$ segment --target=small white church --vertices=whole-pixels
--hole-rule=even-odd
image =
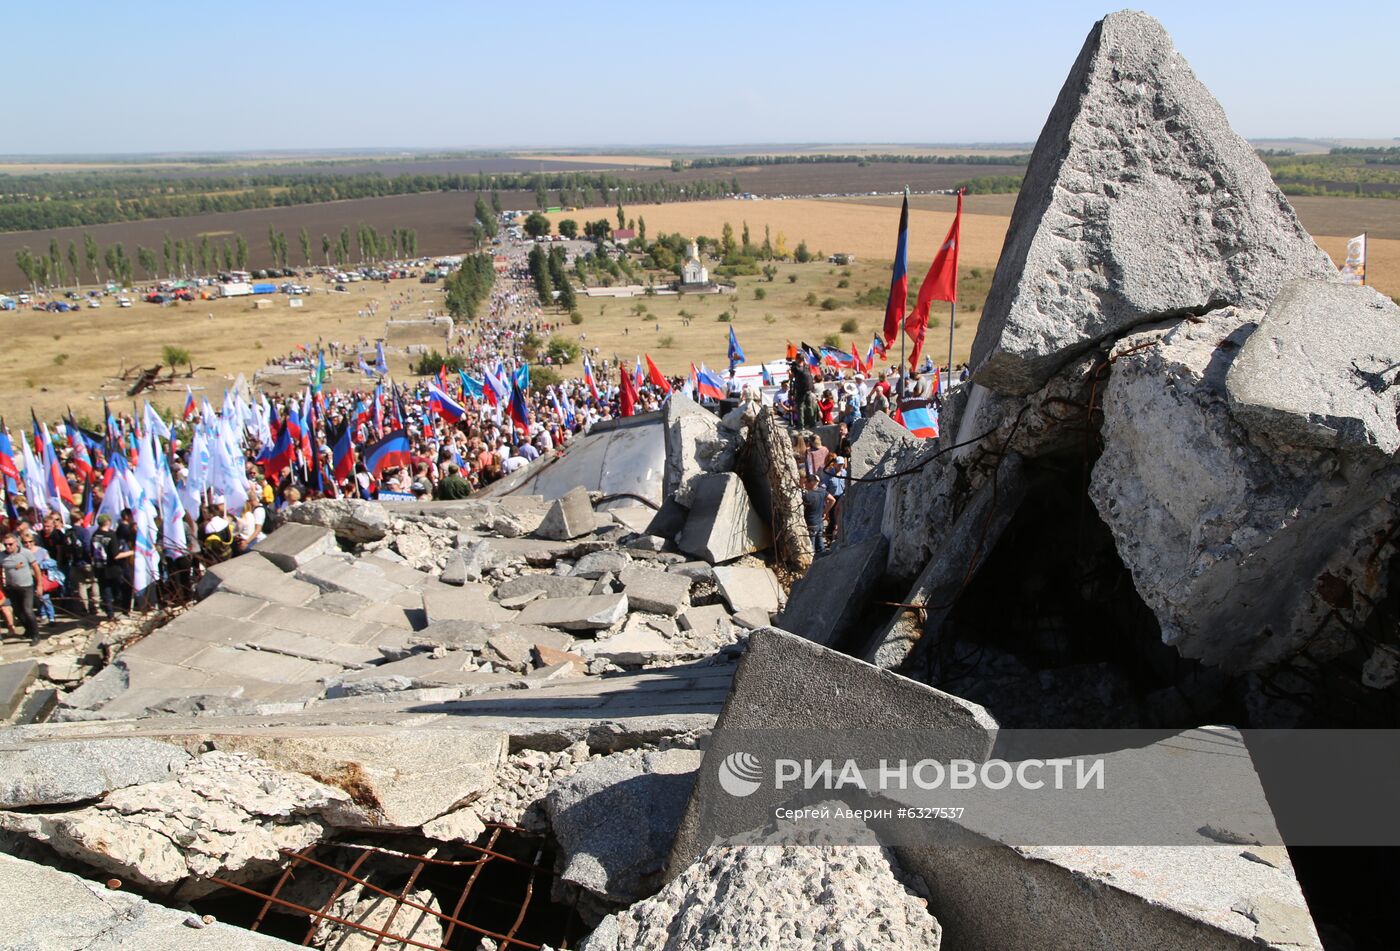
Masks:
[[[704,288],[709,286],[709,275],[708,270],[699,259],[698,247],[695,241],[691,241],[688,245],[686,258],[683,264],[680,287],[687,290]]]

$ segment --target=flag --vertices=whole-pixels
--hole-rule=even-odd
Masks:
[[[935,394],[939,393],[941,385],[940,368],[936,365],[935,365],[931,382],[930,393]]]
[[[310,382],[312,391],[319,393],[321,391],[328,374],[323,351],[318,351],[317,356],[317,363],[312,373]]]
[[[171,430],[147,399],[144,404],[145,411],[144,413],[145,425],[150,432],[168,441],[171,436]]]
[[[347,424],[332,449],[333,461],[333,476],[337,483],[344,482],[354,474],[355,456],[352,434],[355,426]]]
[[[511,387],[509,382],[500,375],[485,367],[483,371],[486,383],[486,396],[489,403],[494,406],[503,407],[508,403],[511,397]]]
[[[803,342],[800,346],[800,354],[806,363],[815,368],[820,366],[821,356],[816,349]]]
[[[636,357],[636,363],[633,380],[635,387],[639,390],[646,378],[642,363],[641,354]]]
[[[887,359],[887,342],[876,333],[872,338],[871,351],[882,359]]]
[[[728,359],[731,370],[736,364],[745,362],[745,354],[740,346],[733,326],[731,325],[728,331]]]
[[[385,468],[408,466],[411,462],[411,449],[409,441],[402,429],[388,431],[385,435],[364,447],[363,458],[367,469],[378,479]]]
[[[280,474],[294,463],[296,456],[296,444],[289,418],[288,425],[282,426],[273,445],[266,452],[266,457],[261,461],[267,479],[275,484]]]
[[[626,369],[620,369],[619,414],[624,417],[629,417],[634,414],[637,395],[636,387],[632,376]]]
[[[7,431],[0,427],[0,473],[9,479],[18,481],[21,477],[14,455],[13,443]]]
[[[893,340],[899,330],[906,311],[908,285],[907,264],[908,220],[908,195],[903,201],[899,225],[895,258],[892,268],[892,276],[883,325],[883,336],[886,341]]]
[[[463,389],[464,397],[469,396],[473,398],[480,399],[484,398],[484,383],[473,378],[464,371],[458,371],[460,376]]]
[[[309,426],[310,452],[308,478],[309,484],[323,494],[326,490],[325,481],[322,470],[322,462],[318,434],[318,425],[314,412]]]
[[[584,380],[590,391],[595,401],[599,400],[599,395],[595,379],[591,362],[585,354],[583,361],[583,368]]]
[[[848,353],[838,348],[823,346],[821,350],[822,359],[844,369],[853,368],[857,365],[857,360],[852,353]]]
[[[429,393],[428,408],[446,422],[450,424],[458,422],[466,413],[466,409],[454,400],[441,388],[429,382],[428,387]]]
[[[194,414],[196,410],[196,405],[191,388],[187,385],[187,396],[182,413],[182,419],[188,421]]]
[[[528,435],[530,428],[531,421],[529,409],[524,393],[518,383],[513,382],[509,402],[507,408],[507,414],[519,431],[523,434]]]
[[[1365,285],[1366,281],[1365,273],[1367,250],[1367,235],[1364,233],[1349,240],[1347,244],[1347,252],[1345,261],[1340,270],[1342,283]]]
[[[696,371],[692,363],[692,371],[694,375],[697,395],[702,398],[708,398],[718,401],[723,399],[725,395],[725,386],[723,380],[705,367],[702,362],[700,369]]]
[[[367,377],[373,377],[376,371],[366,363],[362,355],[357,356],[357,368]]]
[[[670,383],[661,372],[648,353],[645,357],[647,372],[647,378],[650,382],[664,393],[670,393],[671,389]]]
[[[790,361],[798,358],[799,354],[798,348],[788,340],[786,348],[786,359]]]
[[[762,385],[767,386],[773,386],[773,377],[766,364],[761,364],[760,370],[761,372]]]
[[[851,347],[851,353],[856,371],[863,374],[869,372],[869,367],[866,363],[862,361],[857,349],[857,346],[853,340]]]
[[[389,371],[387,366],[387,362],[384,351],[382,341],[376,342],[376,352],[377,358],[374,367],[375,372],[382,375],[387,375]]]
[[[960,243],[960,228],[962,208],[962,192],[958,191],[956,215],[945,240],[936,253],[918,294],[914,310],[905,321],[904,329],[912,341],[913,347],[909,364],[911,369],[916,366],[921,353],[928,322],[931,304],[935,300],[955,302],[957,297],[958,247]]]
[[[551,404],[561,422],[566,421],[566,415],[558,394],[555,389],[551,386],[548,391]]]
[[[519,386],[522,391],[528,392],[531,385],[531,380],[530,371],[528,363],[524,363],[514,372],[513,381]]]
[[[929,399],[920,398],[901,401],[894,418],[908,429],[914,436],[922,438],[936,438],[938,434],[938,416]]]

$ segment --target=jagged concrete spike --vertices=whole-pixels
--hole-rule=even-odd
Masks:
[[[1226,304],[1265,305],[1286,281],[1302,276],[1335,277],[1335,267],[1310,238],[1250,145],[1232,130],[1220,105],[1194,75],[1159,22],[1144,14],[1126,11],[1105,16],[1091,31],[1044,126],[1028,166],[973,347],[974,381],[1002,393],[1025,394],[1037,390],[1061,366],[1094,344],[1151,319],[1202,311]]]

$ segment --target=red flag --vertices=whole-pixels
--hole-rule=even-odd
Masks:
[[[620,416],[628,417],[634,414],[637,395],[636,386],[631,374],[624,366],[620,374],[620,393],[619,397],[620,407]]]
[[[932,301],[937,300],[955,302],[957,294],[958,247],[960,243],[960,227],[962,207],[962,192],[958,191],[956,215],[947,236],[937,252],[918,294],[915,308],[905,320],[904,329],[914,343],[910,363],[911,368],[916,366],[921,352]]]
[[[647,376],[650,382],[664,393],[668,393],[672,390],[668,381],[656,365],[648,353],[645,357],[647,372]]]
[[[786,359],[790,361],[798,358],[799,355],[798,348],[789,341],[787,342]]]
[[[857,349],[857,345],[853,341],[851,351],[855,363],[855,367],[856,371],[863,374],[869,372],[869,367],[862,359]]]

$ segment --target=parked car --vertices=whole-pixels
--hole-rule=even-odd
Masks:
[[[120,308],[128,308],[132,307],[133,303],[130,298],[123,296],[117,298],[117,303]]]
[[[96,309],[100,308],[101,304],[100,300],[96,298],[89,298],[87,302],[87,307],[90,309]]]

